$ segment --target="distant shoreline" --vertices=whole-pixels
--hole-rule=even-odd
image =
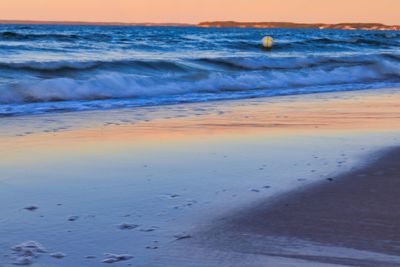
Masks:
[[[277,28],[300,29],[327,29],[350,30],[400,30],[400,25],[387,25],[379,23],[339,23],[335,24],[317,23],[303,23],[281,22],[247,22],[225,21],[220,21],[202,22],[197,24],[175,23],[135,23],[113,22],[97,22],[75,21],[46,21],[24,20],[0,20],[0,24],[10,24],[33,25],[71,25],[94,26],[133,26],[156,27],[189,27],[212,28],[253,28],[270,29]]]

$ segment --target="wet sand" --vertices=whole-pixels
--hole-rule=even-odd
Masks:
[[[239,212],[218,219],[211,228],[199,234],[198,244],[212,244],[216,249],[238,253],[293,258],[313,261],[317,267],[320,263],[339,264],[349,266],[400,266],[400,148],[396,147],[371,156],[371,162],[359,169],[334,177],[329,177],[323,181],[303,189],[280,196],[272,200],[263,201],[252,207],[244,209]],[[337,248],[348,248],[347,252]]]
[[[399,144],[400,117],[399,112],[400,94],[397,89],[325,94],[191,104],[104,111],[54,114],[1,119],[0,136],[0,152],[3,156],[0,162],[0,223],[0,266],[7,267],[26,262],[34,266],[74,266],[97,267],[105,262],[117,266],[203,267],[314,266],[398,266],[398,258],[395,244],[389,243],[391,251],[359,245],[348,231],[341,234],[336,241],[328,239],[323,231],[316,230],[318,222],[308,226],[303,217],[326,218],[314,212],[323,210],[324,206],[295,206],[299,188],[316,187],[305,191],[314,194],[321,184],[332,188],[349,179],[326,180],[340,173],[345,173],[361,163],[371,160],[371,154],[386,147]],[[325,228],[332,230],[333,224],[341,223],[347,216],[340,217],[335,223],[331,219]],[[383,224],[379,221],[364,221],[364,225]],[[290,233],[282,222],[293,226]],[[297,224],[304,224],[304,229],[297,230]],[[278,209],[281,200],[286,210]],[[287,208],[284,201],[293,201]],[[349,239],[357,245],[348,246]],[[378,237],[371,235],[370,243]],[[271,228],[263,225],[271,221]],[[313,209],[300,212],[305,207]],[[347,203],[338,203],[339,208]],[[340,236],[348,236],[343,241]]]

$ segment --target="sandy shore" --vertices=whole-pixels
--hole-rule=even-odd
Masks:
[[[370,198],[369,186],[374,185],[374,175],[385,180],[376,166],[371,176],[342,177],[343,172],[354,176],[354,168],[371,161],[378,151],[398,144],[400,92],[394,89],[348,93],[295,96],[91,112],[65,113],[25,117],[1,118],[0,137],[0,153],[4,156],[0,162],[0,221],[1,236],[0,249],[0,266],[13,266],[16,262],[34,266],[98,266],[108,262],[116,266],[172,266],[176,267],[253,266],[297,266],[352,266],[377,266],[370,263],[398,264],[396,243],[385,243],[398,230],[389,223],[395,219],[387,212],[399,203],[387,202],[388,210],[379,208],[395,191],[388,181],[373,187],[381,198]],[[330,208],[331,201],[337,202],[337,207],[346,207],[349,193],[352,210]],[[377,221],[373,217],[379,209],[382,215]],[[337,225],[337,236],[332,235],[332,229]],[[365,201],[364,208],[355,208]],[[363,232],[369,237],[359,239]],[[361,230],[353,235],[351,229]]]
[[[341,264],[348,266],[400,266],[400,213],[398,208],[400,204],[400,149],[396,148],[373,156],[375,161],[360,169],[356,170],[334,177],[330,177],[325,181],[316,184],[305,189],[285,194],[272,200],[261,202],[248,209],[244,209],[230,216],[221,218],[215,222],[211,229],[199,234],[207,246],[211,244],[221,250],[231,250],[237,253],[293,258],[313,261],[317,263]],[[349,248],[347,252],[336,248]]]

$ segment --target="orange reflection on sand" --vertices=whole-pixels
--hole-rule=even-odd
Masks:
[[[380,96],[363,94],[350,96],[346,99],[331,99],[327,97],[320,100],[314,96],[290,97],[282,97],[262,102],[250,102],[242,101],[238,102],[216,103],[222,105],[228,104],[227,112],[221,115],[208,115],[183,118],[163,119],[158,119],[147,122],[141,122],[131,125],[113,125],[84,129],[75,129],[62,132],[33,134],[21,137],[5,137],[0,139],[0,144],[3,153],[40,147],[51,150],[55,148],[73,151],[91,149],[101,146],[108,146],[111,150],[129,146],[148,147],[164,145],[180,145],[187,141],[194,142],[207,139],[252,138],[259,135],[264,136],[277,137],[286,135],[313,134],[336,131],[377,131],[400,130],[400,94],[387,93]],[[100,121],[102,112],[108,111],[98,111],[98,117]],[[76,116],[83,115],[76,112]]]

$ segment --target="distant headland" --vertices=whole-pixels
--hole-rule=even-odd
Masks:
[[[113,22],[96,22],[74,21],[43,21],[21,20],[0,20],[0,24],[20,24],[53,25],[77,25],[110,26],[146,26],[150,27],[163,26],[188,27],[217,28],[270,28],[307,29],[327,29],[350,30],[400,30],[400,25],[387,25],[380,23],[339,23],[335,24],[319,23],[303,23],[281,22],[247,22],[225,21],[218,21],[202,22],[197,24],[175,23],[135,23]]]
[[[318,23],[314,24],[306,23],[277,22],[246,22],[224,21],[216,21],[212,22],[203,22],[198,24],[199,27],[222,27],[245,28],[279,28],[302,29],[328,29],[351,30],[400,30],[400,25],[386,25],[379,23],[346,23],[330,24]]]

